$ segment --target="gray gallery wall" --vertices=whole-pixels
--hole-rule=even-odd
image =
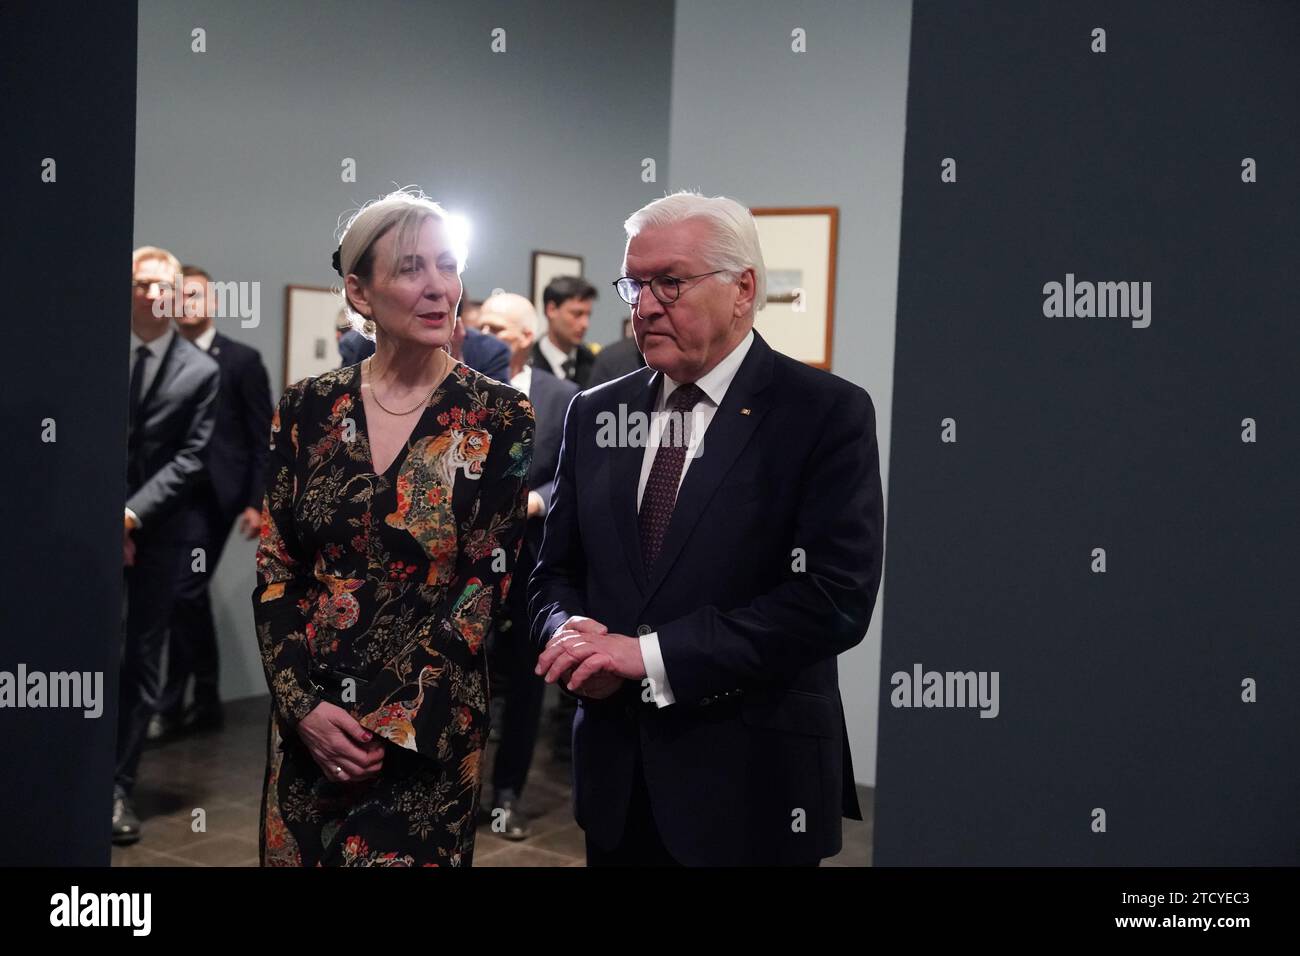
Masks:
[[[343,2],[205,3],[140,0],[135,242],[167,246],[184,261],[204,265],[217,279],[261,283],[261,323],[254,329],[223,320],[220,329],[262,351],[277,396],[281,387],[284,285],[333,285],[330,261],[339,215],[395,185],[416,184],[472,221],[474,232],[465,283],[477,298],[495,286],[527,292],[533,248],[584,255],[588,274],[603,289],[619,273],[625,215],[663,192],[666,173],[673,10],[671,0],[640,3],[634,29],[641,54],[630,69],[625,49],[610,40],[627,32],[627,14],[599,0],[570,0],[560,7],[521,2],[366,3],[363,7]],[[213,598],[222,655],[222,691],[228,699],[266,692],[253,638],[250,596],[254,583],[254,544],[241,539],[230,542],[214,581]],[[607,342],[617,337],[624,312],[609,289],[597,303],[589,339]],[[341,160],[357,159],[357,182],[341,183]],[[641,181],[645,157],[657,159],[658,183]],[[191,52],[191,30],[206,30],[206,53]],[[492,30],[505,29],[506,52],[492,53]]]
[[[894,346],[911,3],[885,0],[849,4],[828,0],[792,4],[778,0],[678,0],[674,41],[670,155],[671,186],[729,195],[751,206],[838,206],[840,217],[832,371],[868,390],[873,400],[887,502]],[[884,586],[865,641],[841,657],[841,683],[857,781],[875,785],[878,692]],[[806,32],[806,52],[793,53],[791,32],[798,27]],[[884,581],[890,580],[887,552]]]

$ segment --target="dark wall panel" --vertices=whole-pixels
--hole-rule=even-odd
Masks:
[[[3,266],[7,348],[3,405],[3,492],[0,497],[5,559],[0,587],[0,670],[17,678],[20,664],[30,671],[100,674],[100,716],[87,717],[85,708],[0,708],[0,818],[4,823],[0,864],[108,865],[122,589],[121,511],[125,492],[125,453],[135,134],[136,16],[134,3],[7,3],[0,38],[5,103],[12,107],[0,160],[5,192]],[[54,159],[54,182],[42,182],[43,161]]]
[[[913,13],[888,531],[875,848],[877,864],[1068,864],[1241,865],[1300,863],[1300,684],[1297,487],[1300,442],[1295,393],[1300,347],[1294,284],[1299,259],[1300,7],[1287,3],[917,3]],[[998,708],[895,707],[895,673],[922,671],[998,673]],[[1150,283],[1149,312],[1125,317],[1046,316],[1044,285],[1077,281]],[[1257,182],[1242,182],[1246,157],[1258,163]],[[1106,52],[1093,52],[1093,28],[1105,29]],[[943,182],[941,163],[956,160],[956,182]],[[1247,418],[1256,422],[1256,441],[1242,441]],[[1257,683],[1255,703],[1242,700],[1247,680]],[[944,419],[955,422],[956,441],[944,441]]]

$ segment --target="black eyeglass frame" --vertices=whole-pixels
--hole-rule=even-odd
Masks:
[[[677,301],[682,295],[681,283],[696,279],[731,271],[727,269],[721,269],[692,276],[678,277],[667,274],[663,274],[652,277],[648,280],[642,280],[629,276],[622,276],[612,283],[621,300],[633,307],[639,302],[643,288],[648,284],[651,289],[652,294],[662,305],[668,305]],[[672,283],[671,288],[677,290],[672,298],[665,298],[655,286],[662,280],[666,280]],[[629,299],[624,294],[621,287],[624,282],[636,282],[636,292],[633,298]]]

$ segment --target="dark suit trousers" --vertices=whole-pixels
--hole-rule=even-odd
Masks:
[[[210,489],[203,489],[195,497],[191,510],[192,543],[187,543],[185,552],[189,559],[180,573],[171,620],[166,683],[159,704],[159,712],[176,716],[183,705],[188,677],[194,675],[194,704],[202,708],[219,704],[218,685],[219,664],[216,632],[209,594],[209,587],[229,535],[235,517],[222,511]],[[206,555],[206,570],[202,572],[191,571],[193,547],[202,547]]]
[[[554,742],[557,749],[567,749],[570,743],[576,708],[576,703],[573,698],[562,694],[556,703],[552,718],[554,727]]]
[[[526,610],[520,606],[509,630],[496,636],[499,665],[504,681],[504,712],[501,725],[501,736],[495,757],[492,779],[495,797],[500,799],[507,790],[517,797],[522,794],[533,757],[539,729],[545,685],[543,678],[534,673],[538,654],[527,640],[528,626]]]
[[[619,846],[606,850],[594,844],[590,838],[586,838],[587,866],[676,866],[680,865],[669,853],[663,843],[651,809],[643,769],[638,735],[635,747],[632,788],[624,831]],[[601,772],[598,767],[593,772]]]
[[[134,785],[150,719],[157,710],[162,690],[161,659],[175,597],[177,578],[182,568],[188,571],[188,552],[181,541],[155,541],[140,533],[136,542],[135,565],[125,568],[127,604],[124,644],[119,676],[117,759],[115,782],[129,794]]]
[[[652,811],[642,763],[639,733],[635,745],[632,790],[623,834],[619,845],[609,850],[598,847],[588,836],[586,840],[587,866],[680,866],[664,845]],[[818,867],[820,860],[801,865]],[[589,774],[594,769],[586,769]],[[598,767],[593,772],[600,772]]]

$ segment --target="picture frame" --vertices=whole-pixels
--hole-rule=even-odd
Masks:
[[[543,298],[543,293],[547,285],[556,277],[567,275],[582,277],[584,273],[584,259],[580,256],[564,253],[536,249],[532,252],[531,271],[531,282],[532,298],[539,318],[544,324],[546,315]]]
[[[304,378],[339,368],[343,359],[338,348],[337,325],[345,309],[337,292],[332,288],[304,285],[287,285],[285,295],[283,382],[286,387]]]
[[[764,207],[752,209],[767,272],[767,290],[765,308],[756,314],[755,328],[774,349],[808,365],[830,371],[832,364],[839,209],[835,206],[811,207]]]

